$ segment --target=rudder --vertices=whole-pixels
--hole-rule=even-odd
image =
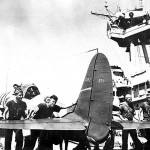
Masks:
[[[76,114],[82,118],[84,124],[87,128],[87,135],[90,137],[94,138],[95,141],[100,141],[104,139],[108,134],[109,130],[109,126],[111,125],[112,115],[113,92],[112,85],[112,79],[110,66],[108,61],[105,55],[101,53],[97,53],[92,59],[90,64],[79,96],[76,107],[75,106],[74,113]]]

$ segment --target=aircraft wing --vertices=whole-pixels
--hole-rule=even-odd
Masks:
[[[75,120],[71,120],[62,118],[54,118],[52,119],[40,119],[24,120],[5,120],[7,121],[1,120],[0,123],[0,128],[3,129],[30,129],[47,130],[85,130],[85,128],[81,122]]]
[[[112,124],[114,129],[122,129],[126,130],[129,129],[143,129],[150,128],[150,121],[140,121],[136,122],[132,121],[113,121]]]

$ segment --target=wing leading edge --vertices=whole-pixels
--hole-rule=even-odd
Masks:
[[[1,120],[0,123],[0,128],[3,129],[30,129],[47,130],[85,130],[85,128],[81,122],[74,120],[70,120],[62,118],[55,118],[53,119],[41,119],[25,120],[9,120],[5,121]]]
[[[113,121],[112,124],[113,128],[118,129],[122,129],[126,130],[131,129],[145,129],[150,128],[150,121],[137,121],[139,122],[130,121],[126,120],[128,121]]]

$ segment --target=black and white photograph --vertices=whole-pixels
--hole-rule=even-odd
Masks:
[[[0,0],[0,106],[0,150],[150,150],[150,0]]]

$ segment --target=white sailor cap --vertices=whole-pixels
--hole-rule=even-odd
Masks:
[[[131,98],[133,97],[129,94],[128,93],[125,97],[127,100],[127,98]]]

